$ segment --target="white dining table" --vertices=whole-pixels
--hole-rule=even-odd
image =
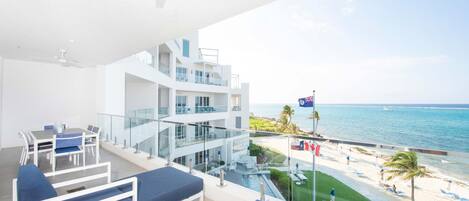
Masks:
[[[39,131],[31,131],[31,132],[33,140],[34,151],[33,149],[34,156],[34,160],[33,160],[35,165],[38,166],[38,145],[41,143],[45,143],[49,142],[54,143],[53,138],[57,133],[54,132],[54,130],[41,130]],[[96,158],[96,163],[99,163],[99,156],[100,158],[99,149],[99,143],[98,134],[92,132],[84,129],[78,128],[67,128],[61,133],[59,134],[74,134],[82,132],[85,133],[85,138],[96,138],[96,146],[95,144],[96,150],[95,156]],[[83,149],[85,148],[84,146]]]

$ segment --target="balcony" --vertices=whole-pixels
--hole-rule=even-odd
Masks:
[[[170,76],[170,67],[168,66],[160,65],[159,67],[159,71],[164,74],[168,76]]]
[[[98,114],[98,124],[102,129],[101,136],[101,161],[112,161],[112,180],[117,180],[138,173],[163,167],[169,162],[172,167],[204,179],[205,200],[257,200],[261,194],[255,191],[265,192],[268,200],[275,201],[290,197],[296,201],[304,200],[305,196],[310,195],[313,175],[311,162],[313,155],[310,148],[312,143],[321,150],[316,161],[319,170],[316,174],[317,180],[324,187],[318,188],[319,200],[327,199],[331,188],[341,189],[341,193],[335,196],[343,200],[405,200],[410,194],[409,182],[397,178],[391,181],[380,179],[379,171],[383,164],[389,157],[397,152],[410,150],[416,152],[419,159],[419,163],[430,168],[437,168],[454,173],[454,166],[469,166],[467,160],[461,160],[469,157],[467,153],[412,148],[308,136],[282,134],[265,132],[259,137],[255,131],[221,128],[203,125],[185,124],[148,119],[149,123],[126,129],[123,123],[127,117],[103,114]],[[459,192],[464,192],[467,187],[467,174],[456,174],[451,179],[453,185],[437,171],[432,171],[430,177],[416,178],[419,188],[415,188],[417,200],[430,193],[436,200],[452,200],[448,195],[455,195]],[[2,164],[0,187],[0,200],[12,200],[11,180],[16,176],[21,149],[17,148],[4,148],[0,153]],[[199,158],[192,158],[194,152],[184,155],[185,159],[177,160],[183,164],[171,163],[183,148],[190,147],[189,145],[174,149],[179,140],[173,141],[171,132],[163,132],[176,125],[194,126],[199,129],[197,143],[202,145],[195,155]],[[45,155],[41,155],[39,166],[41,170],[47,172],[51,167]],[[70,168],[73,164],[65,157],[57,160],[61,168]],[[221,169],[225,172],[226,186],[218,186]],[[87,164],[92,164],[95,158],[88,153],[86,157]],[[293,180],[291,188],[280,183],[283,180]],[[224,139],[233,143],[212,144],[219,139]],[[75,176],[82,177],[91,172],[84,171]],[[398,191],[390,189],[390,183],[397,186]],[[63,195],[68,189],[64,189],[58,193]],[[161,145],[165,151],[160,155]],[[216,137],[209,137],[215,132]],[[467,194],[459,194],[461,198]],[[253,137],[246,136],[249,132]],[[443,164],[438,161],[448,161]],[[192,135],[186,131],[185,135]],[[221,150],[227,150],[226,154]]]
[[[168,117],[169,115],[169,108],[167,107],[159,107],[158,110],[158,117],[161,118]]]
[[[223,106],[198,106],[194,107],[182,106],[176,106],[176,114],[188,114],[207,113],[212,113],[227,112],[227,106],[225,105],[221,105]]]
[[[241,106],[233,106],[232,109],[232,111],[241,111]]]
[[[208,77],[191,75],[187,73],[187,69],[182,67],[178,67],[176,73],[176,80],[180,82],[187,82],[192,83],[209,85],[216,86],[227,86],[227,82],[228,83],[225,79],[212,77]],[[182,70],[183,68],[184,70],[184,71]]]

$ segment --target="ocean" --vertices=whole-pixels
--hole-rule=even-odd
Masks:
[[[433,149],[452,151],[469,152],[469,105],[420,105],[317,105],[316,108],[320,115],[320,120],[318,126],[318,132],[330,137],[357,141],[379,143]],[[273,118],[278,118],[284,104],[255,104],[250,106],[250,112],[257,116]],[[292,120],[295,123],[301,128],[307,130],[313,130],[312,120],[307,118],[312,113],[312,108],[301,108],[294,104],[290,104],[295,110],[295,114]]]
[[[394,104],[379,105],[375,104],[371,105],[351,104],[317,104],[316,109],[320,115],[320,120],[318,126],[318,132],[323,135],[334,138],[365,142],[441,150],[450,151],[462,157],[450,158],[426,157],[424,161],[436,167],[449,167],[448,161],[453,164],[451,169],[445,171],[450,171],[452,176],[456,176],[455,173],[465,179],[469,179],[469,164],[469,111],[469,104],[447,105],[437,104],[414,104],[410,105]],[[257,116],[273,118],[278,118],[284,104],[254,104],[250,106],[250,112]],[[288,104],[294,107],[295,113],[292,122],[297,124],[301,128],[305,130],[313,130],[313,125],[312,120],[307,117],[312,113],[312,108],[301,108],[296,104]],[[462,161],[468,161],[461,164]]]

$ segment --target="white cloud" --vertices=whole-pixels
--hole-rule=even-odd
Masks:
[[[346,0],[345,2],[345,6],[341,8],[342,15],[344,16],[348,16],[354,14],[354,13],[356,9],[356,4],[354,0]]]
[[[297,6],[291,6],[287,11],[291,13],[290,18],[293,26],[298,29],[302,31],[307,31],[311,32],[320,33],[329,32],[332,28],[330,23],[326,20],[321,18],[317,15],[313,15],[313,12]]]

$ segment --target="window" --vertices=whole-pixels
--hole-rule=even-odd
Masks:
[[[196,96],[195,99],[196,113],[211,112],[213,112],[209,109],[212,109],[208,106],[210,106],[210,98],[207,96]]]
[[[241,128],[241,124],[242,120],[240,116],[237,116],[235,120],[235,124],[236,128],[240,129]]]
[[[187,97],[185,96],[176,96],[176,113],[178,114],[182,114],[187,113],[187,107],[186,109],[187,103]]]
[[[187,69],[182,67],[177,67],[176,70],[176,79],[179,81],[185,81],[189,80],[187,78]]]
[[[208,127],[209,123],[210,122],[206,121],[204,122],[199,122],[195,124],[199,125],[195,127],[195,138],[198,139],[202,138],[206,135],[209,134],[209,130],[210,128]]]
[[[184,139],[186,136],[186,126],[181,124],[177,124],[179,125],[176,125],[175,129],[176,139]]]
[[[204,83],[203,80],[204,80],[203,73],[202,71],[198,70],[196,70],[195,73],[195,82],[198,83]]]
[[[180,156],[182,157],[175,158],[174,161],[175,162],[182,165],[186,165],[186,157],[184,156]]]
[[[203,163],[203,151],[199,151],[201,152],[196,152],[195,155],[195,165],[197,165]]]
[[[190,55],[189,52],[190,54],[189,47],[190,49],[190,44],[189,40],[183,39],[183,56],[186,57],[190,57]]]

